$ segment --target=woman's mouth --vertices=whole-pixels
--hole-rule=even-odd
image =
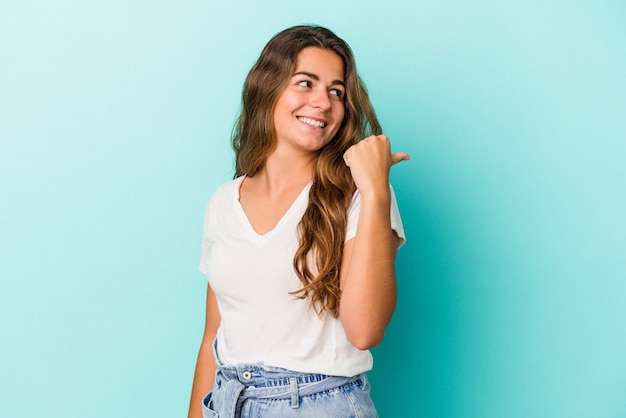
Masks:
[[[297,117],[298,120],[303,123],[316,128],[323,128],[328,124],[325,122],[305,117]]]

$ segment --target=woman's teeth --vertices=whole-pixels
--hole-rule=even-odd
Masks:
[[[311,126],[319,128],[324,128],[326,125],[326,123],[312,119],[304,117],[299,117],[298,120]]]

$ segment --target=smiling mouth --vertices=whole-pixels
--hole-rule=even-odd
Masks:
[[[318,128],[324,128],[327,124],[328,123],[317,120],[312,119],[305,117],[298,117],[297,119],[301,122],[310,126]]]

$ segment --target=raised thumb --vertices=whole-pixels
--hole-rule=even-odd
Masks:
[[[410,157],[407,153],[401,152],[396,152],[391,154],[391,161],[392,165],[394,165],[402,161],[411,159],[410,158]]]

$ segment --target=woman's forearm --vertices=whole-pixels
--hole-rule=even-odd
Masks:
[[[361,195],[361,204],[356,236],[346,244],[342,269],[342,292],[340,306],[340,318],[350,341],[359,349],[371,348],[381,342],[386,327],[390,321],[396,304],[396,289],[394,265],[398,239],[390,224],[390,190]]]

